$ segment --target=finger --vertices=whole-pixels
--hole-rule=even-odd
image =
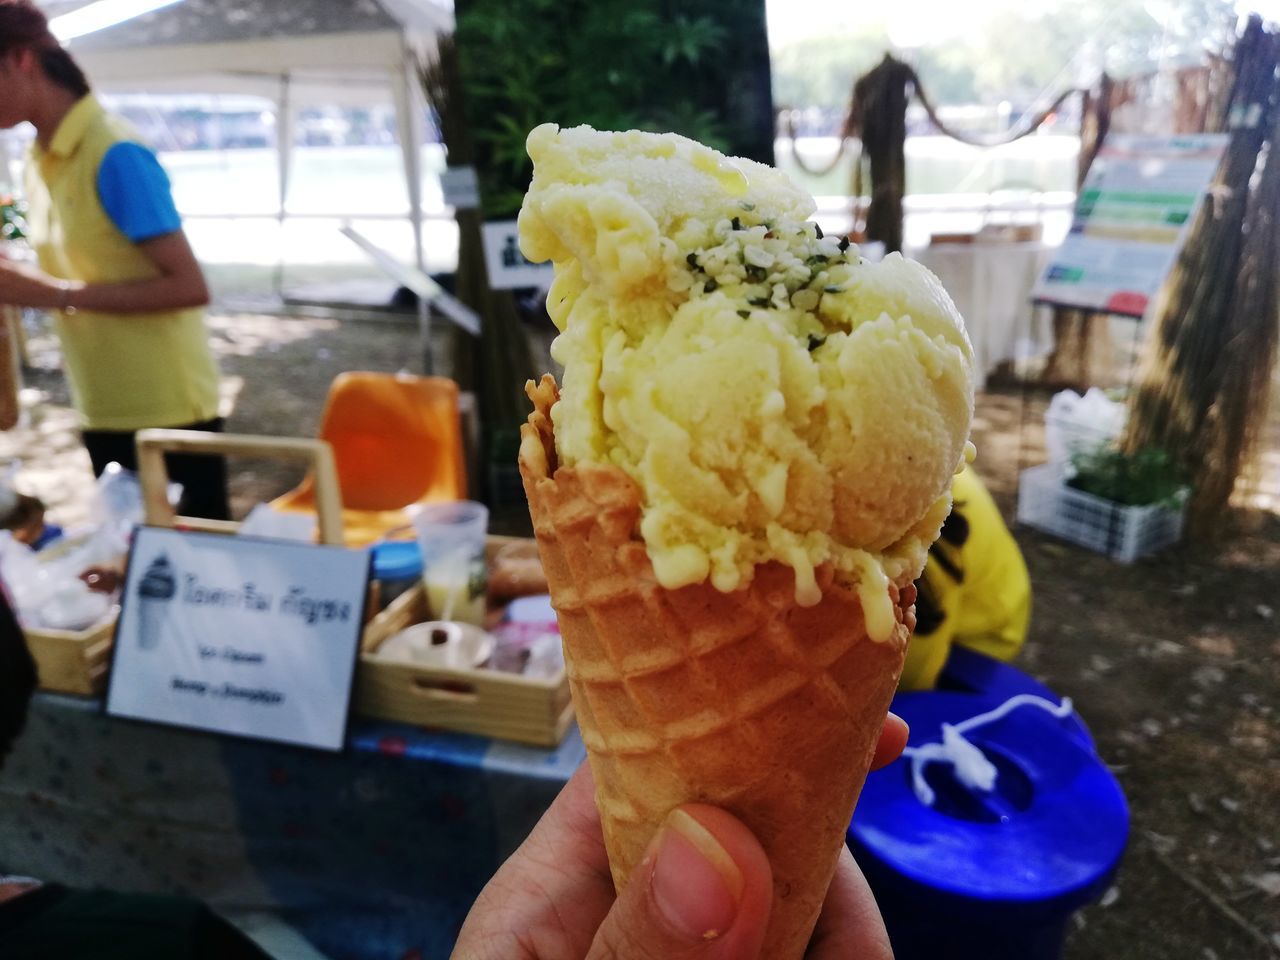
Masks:
[[[469,960],[474,957],[510,958],[527,955],[585,956],[595,931],[603,922],[615,898],[589,766],[583,762],[520,848],[506,861],[480,895],[462,926],[453,956]]]
[[[887,765],[899,757],[908,740],[909,728],[905,721],[893,713],[888,713],[872,760],[871,769],[875,770]]]
[[[772,874],[766,854],[750,830],[728,812],[704,805],[685,805],[670,814],[598,932],[586,960],[758,960],[772,903]]]
[[[583,761],[521,847],[527,853],[549,854],[563,862],[568,861],[579,867],[588,868],[594,879],[606,879],[612,896],[612,881],[603,841],[601,823],[595,800],[595,788],[589,763]]]
[[[868,885],[847,847],[842,850],[805,960],[846,960],[851,957],[860,960],[893,960],[893,954],[881,915]]]

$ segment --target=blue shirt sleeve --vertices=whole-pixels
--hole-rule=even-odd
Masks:
[[[112,145],[103,157],[97,176],[97,187],[100,201],[109,218],[131,242],[138,243],[181,230],[181,220],[173,201],[170,182],[154,153],[138,143],[123,141]]]

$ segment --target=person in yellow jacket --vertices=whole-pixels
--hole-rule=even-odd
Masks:
[[[154,426],[220,431],[218,369],[208,343],[203,308],[210,300],[203,274],[183,232],[166,176],[153,153],[138,142],[126,123],[108,114],[94,97],[80,68],[50,33],[45,15],[29,0],[0,0],[0,130],[29,121],[37,133],[26,172],[27,234],[38,256],[39,270],[0,261],[0,304],[49,309],[53,313],[73,402],[80,415],[84,441],[97,475],[112,461],[136,470],[135,431]],[[169,472],[184,488],[183,513],[224,520],[228,518],[225,463],[218,457],[169,457]]]
[[[1031,599],[1030,581],[1025,562],[992,497],[974,471],[968,467],[953,480],[953,508],[936,543],[932,547],[922,576],[917,582],[917,626],[909,647],[900,683],[901,690],[933,689],[945,665],[954,643],[1006,662],[1013,659],[1023,645],[1029,623]]]

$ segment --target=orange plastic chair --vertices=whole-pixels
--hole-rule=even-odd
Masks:
[[[413,504],[466,499],[467,483],[457,383],[447,378],[364,372],[347,372],[339,375],[330,387],[318,437],[332,445],[343,507],[343,535],[348,546],[364,546],[409,523],[405,508]],[[272,506],[281,511],[315,512],[314,477],[309,473],[298,487],[273,501]]]

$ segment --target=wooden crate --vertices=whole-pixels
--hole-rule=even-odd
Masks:
[[[117,617],[114,613],[87,630],[73,631],[29,628],[24,631],[26,641],[37,667],[39,687],[48,691],[86,696],[97,696],[102,694],[105,688]]]
[[[383,641],[411,624],[431,619],[425,588],[420,585],[404,593],[366,626],[356,675],[353,711],[362,716],[464,732],[547,747],[559,745],[574,716],[566,672],[562,669],[555,678],[537,679],[491,670],[450,670],[381,659],[372,654]]]
[[[310,460],[326,493],[338,489],[329,446],[318,441],[248,437],[161,430],[143,431],[139,448],[141,468],[139,475],[149,515],[149,523],[171,527],[176,519],[194,527],[232,532],[236,525],[174,517],[165,495],[168,479],[161,454],[166,450],[211,452],[300,458]],[[119,610],[85,631],[24,629],[24,636],[37,667],[40,688],[49,691],[96,697],[104,694]],[[325,542],[340,542],[341,520],[336,494],[319,497],[320,529]]]
[[[431,619],[425,589],[420,585],[402,595],[365,625],[355,680],[352,711],[362,716],[458,731],[542,746],[557,746],[574,717],[566,672],[550,679],[533,679],[491,670],[446,670],[384,660],[371,655],[380,643],[411,624]],[[331,448],[322,441],[250,437],[166,430],[147,430],[138,434],[139,472],[148,524],[186,528],[234,534],[237,524],[174,516],[165,496],[167,478],[162,455],[166,451],[293,457],[309,460],[315,476],[320,541],[333,544],[342,544],[341,505]],[[490,562],[499,549],[516,538],[488,537],[487,552]]]

